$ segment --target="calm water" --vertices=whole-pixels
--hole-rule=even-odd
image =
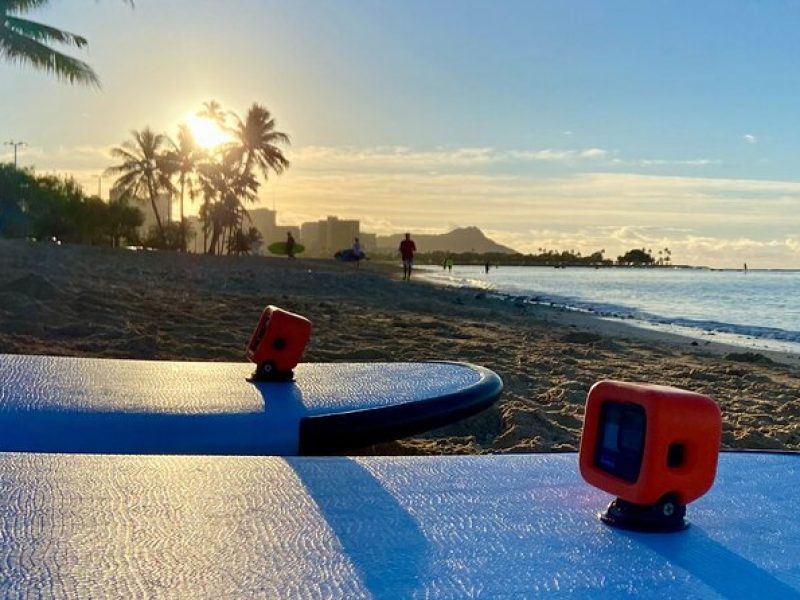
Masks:
[[[549,303],[599,314],[604,317],[629,319],[637,325],[676,332],[694,337],[734,343],[755,348],[768,348],[800,352],[800,271],[717,271],[674,269],[614,269],[523,267],[502,267],[485,274],[483,267],[455,266],[451,275],[438,268],[425,268],[424,278],[443,284],[489,289],[506,296],[522,297],[527,301]]]

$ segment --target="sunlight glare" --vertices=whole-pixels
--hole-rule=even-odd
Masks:
[[[211,120],[195,115],[191,115],[186,118],[186,122],[197,144],[202,147],[208,149],[212,149],[223,143],[230,141],[230,136]]]

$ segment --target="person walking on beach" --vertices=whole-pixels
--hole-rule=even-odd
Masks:
[[[360,268],[360,260],[365,256],[361,248],[360,242],[358,237],[355,237],[352,246],[352,253],[356,263],[356,268]]]
[[[290,231],[288,233],[287,231],[286,251],[288,259],[295,259],[294,253],[295,241]]]
[[[410,281],[413,263],[413,257],[416,250],[415,244],[410,237],[410,233],[405,233],[405,239],[400,243],[399,250],[403,263],[404,281]]]

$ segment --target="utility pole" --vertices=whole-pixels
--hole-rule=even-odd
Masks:
[[[14,152],[14,166],[17,170],[17,151],[18,147],[28,145],[22,141],[16,141],[16,143],[13,139],[6,142],[5,141],[5,145],[13,146]]]

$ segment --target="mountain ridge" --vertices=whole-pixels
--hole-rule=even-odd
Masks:
[[[509,247],[497,243],[486,236],[481,229],[475,226],[470,226],[455,229],[449,232],[441,234],[412,234],[411,238],[415,243],[418,252],[422,253],[433,252],[441,252],[462,253],[466,252],[515,254],[517,251]],[[377,236],[376,244],[378,251],[387,251],[396,252],[405,234],[393,234],[388,236]]]

